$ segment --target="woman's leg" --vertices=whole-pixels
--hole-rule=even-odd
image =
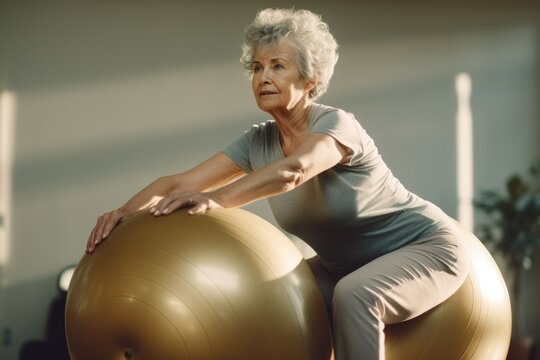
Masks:
[[[444,301],[460,287],[468,274],[469,260],[459,233],[452,229],[439,231],[426,238],[380,257],[342,278],[334,288],[333,301],[333,331],[336,360],[385,360],[384,347],[384,326],[414,318]]]
[[[315,277],[318,287],[323,297],[330,322],[332,322],[332,299],[334,291],[334,288],[337,283],[337,281],[330,272],[327,271],[321,263],[318,255],[313,257],[306,260],[306,261]]]

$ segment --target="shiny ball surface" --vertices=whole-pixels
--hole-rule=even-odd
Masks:
[[[503,278],[496,263],[486,248],[472,233],[457,224],[464,236],[471,261],[471,270],[463,285],[448,299],[438,306],[418,317],[402,323],[386,326],[386,360],[487,360],[506,360],[511,334],[511,308],[508,292]]]
[[[278,229],[260,217],[240,209],[214,209],[202,215],[191,216],[182,210],[167,216],[155,217],[145,211],[135,214],[119,225],[92,255],[85,255],[77,267],[69,289],[66,308],[66,330],[71,359],[83,360],[108,359],[210,359],[223,360],[284,359],[329,360],[332,350],[330,328],[323,301],[311,272],[294,244]]]

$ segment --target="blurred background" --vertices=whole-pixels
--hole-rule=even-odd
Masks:
[[[61,269],[80,260],[89,233],[98,215],[119,206],[156,177],[189,168],[220,150],[253,124],[269,118],[256,107],[247,78],[238,60],[244,29],[259,9],[270,7],[306,8],[322,15],[340,45],[340,58],[328,92],[319,102],[352,111],[374,139],[394,174],[411,190],[438,205],[454,218],[459,215],[458,149],[461,141],[456,128],[459,113],[472,120],[471,172],[468,176],[474,196],[484,189],[503,189],[507,177],[516,172],[524,172],[540,154],[540,2],[533,0],[484,0],[336,1],[233,1],[111,0],[106,1],[54,0],[0,0],[0,359],[17,359],[25,342],[46,339],[52,301],[59,296],[57,281]],[[534,263],[524,276],[525,330],[532,338],[540,338],[539,288],[536,278],[540,273],[540,265]],[[263,201],[247,208],[274,222],[267,205]],[[470,97],[456,88],[458,78],[471,85]]]

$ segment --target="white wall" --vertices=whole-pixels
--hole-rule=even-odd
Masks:
[[[533,5],[499,6],[467,8],[461,3],[435,6],[420,2],[408,7],[356,2],[347,3],[269,1],[233,2],[127,1],[93,2],[59,0],[45,1],[0,1],[0,90],[11,90],[17,98],[11,251],[8,263],[1,267],[0,330],[9,329],[13,337],[11,346],[0,343],[0,359],[15,359],[23,341],[43,338],[48,305],[55,294],[55,278],[62,267],[80,260],[88,232],[99,214],[123,203],[128,197],[157,176],[187,168],[213,154],[255,122],[268,118],[253,103],[248,82],[238,61],[243,29],[259,8],[271,6],[307,7],[324,15],[340,45],[341,55],[331,87],[322,102],[352,111],[374,137],[384,157],[404,184],[454,216],[456,211],[455,148],[455,127],[456,101],[453,78],[460,72],[470,73],[473,83],[472,105],[474,121],[475,191],[500,186],[509,173],[523,170],[539,152],[539,20]],[[249,208],[271,220],[266,204],[255,204]]]

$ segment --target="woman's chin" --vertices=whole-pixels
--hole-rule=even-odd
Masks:
[[[257,104],[260,110],[267,112],[271,112],[277,108],[278,107],[274,104],[271,104],[263,102],[258,102]]]

